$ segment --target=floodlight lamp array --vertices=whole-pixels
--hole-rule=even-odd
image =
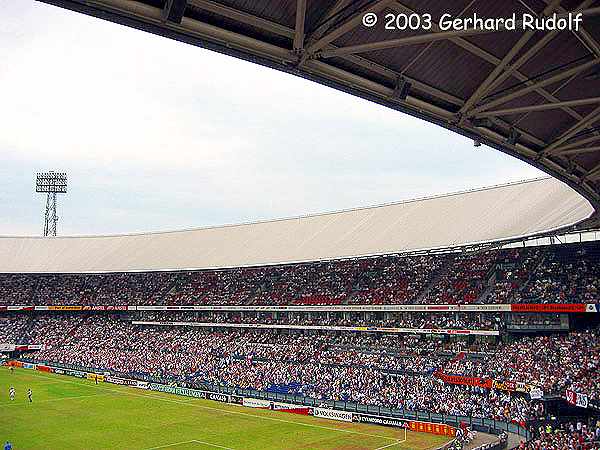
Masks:
[[[36,176],[36,192],[49,193],[67,193],[67,174],[63,172],[57,172],[49,171],[51,172],[38,173]]]

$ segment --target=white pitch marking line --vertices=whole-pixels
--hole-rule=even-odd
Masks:
[[[218,444],[213,444],[206,442],[198,440],[194,440],[194,442],[195,442],[213,447],[228,450],[235,450],[233,448],[217,445]]]
[[[61,380],[61,382],[75,384],[82,386],[86,386],[90,388],[95,388],[118,393],[145,398],[150,398],[158,400],[190,406],[209,410],[218,411],[224,414],[238,415],[260,419],[292,424],[300,426],[323,429],[332,431],[366,436],[390,440],[398,442],[396,438],[380,435],[365,433],[361,432],[330,427],[282,419],[273,417],[256,415],[239,411],[234,411],[202,405],[195,403],[189,403],[190,399],[186,401],[182,401],[158,396],[138,393],[125,390],[114,389],[103,387],[99,385],[91,385],[79,383],[75,380]],[[36,372],[35,376],[46,378],[52,378],[52,376],[47,376]],[[166,394],[174,396],[176,394]],[[149,392],[156,392],[154,391],[146,391]]]
[[[155,450],[163,448],[172,447],[185,444],[188,443],[197,443],[210,446],[213,447],[228,450],[233,450],[232,448],[219,445],[210,443],[194,439],[193,440],[185,441],[174,443],[164,445],[150,448],[146,449],[147,450]]]

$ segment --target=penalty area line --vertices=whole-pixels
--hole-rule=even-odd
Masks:
[[[381,450],[398,445],[399,445],[407,441],[407,431],[408,430],[404,429],[404,437],[403,439],[399,439],[395,442],[376,448],[375,450]]]

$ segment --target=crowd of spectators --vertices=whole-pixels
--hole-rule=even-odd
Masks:
[[[483,252],[485,253],[467,254],[454,256],[452,262],[438,282],[427,291],[422,300],[422,303],[431,304],[467,304],[476,302],[485,289],[494,267],[496,259],[498,256],[498,252]]]
[[[553,298],[558,302],[594,302],[598,300],[598,294],[600,290],[600,251],[597,245],[589,245],[587,246],[559,246],[552,252],[546,252],[540,264],[533,271],[529,282],[519,294],[526,301],[538,301],[543,302]]]
[[[318,352],[321,363],[336,366],[375,368],[386,373],[416,373],[429,375],[437,371],[447,374],[533,384],[548,394],[562,394],[567,389],[588,394],[591,399],[600,399],[600,330],[590,330],[521,337],[508,342],[501,342],[492,337],[467,340],[441,336],[436,337],[387,333],[370,333],[328,332],[312,333],[308,339],[311,351]],[[107,351],[106,358],[112,358],[117,353],[124,356],[135,344],[134,340],[149,342],[144,353],[135,347],[129,360],[133,367],[145,367],[141,359],[151,357],[155,352],[171,354],[167,347],[196,338],[218,339],[214,336],[224,336],[231,340],[224,348],[245,348],[237,356],[267,361],[283,359],[273,350],[281,348],[278,342],[287,338],[301,349],[307,349],[309,344],[301,345],[305,330],[269,329],[212,328],[189,326],[142,326],[132,324],[132,320],[163,322],[235,323],[223,313],[185,312],[147,312],[143,316],[127,314],[71,314],[67,313],[23,314],[14,313],[0,318],[0,343],[48,345],[50,352],[74,351],[76,355],[90,354],[87,350],[80,352],[79,348]],[[306,325],[327,323],[333,325],[347,324],[346,319],[310,318],[292,314],[270,322]],[[248,337],[253,337],[255,344],[260,339],[270,339],[267,346],[254,346],[250,351],[245,347]],[[268,323],[256,313],[239,323]],[[288,346],[294,356],[284,361],[301,361],[296,350]],[[193,348],[185,357],[179,355],[181,363],[198,353]],[[160,365],[147,367],[150,372],[162,364],[162,359],[157,357],[155,361]],[[190,373],[191,366],[184,366],[179,374]],[[378,325],[398,324],[382,320]],[[175,340],[172,344],[166,342],[160,343],[160,339]],[[122,335],[117,334],[119,330],[125,330]]]
[[[504,252],[497,258],[495,270],[489,282],[489,288],[486,296],[482,301],[489,304],[502,303],[518,303],[522,301],[520,292],[529,280],[531,275],[541,261],[542,249],[538,248],[530,248],[525,250],[521,249],[516,249],[510,252]]]
[[[522,442],[518,449],[524,450],[600,450],[600,421],[593,422],[586,424],[579,421],[575,423],[566,423],[554,429],[551,424],[547,424],[540,426],[535,438],[526,443]]]
[[[70,337],[84,321],[84,317],[77,314],[59,314],[55,313],[45,314],[37,314],[33,315],[20,313],[15,313],[8,315],[0,316],[0,344],[50,345],[57,346]]]
[[[471,254],[454,253],[414,256],[388,256],[263,267],[177,272],[92,274],[0,274],[0,304],[9,305],[157,305],[205,304],[210,305],[289,305],[380,304],[439,304],[545,302],[597,302],[600,279],[600,245],[594,243],[515,249],[493,250]]]
[[[83,366],[137,376],[147,376],[199,386],[216,385],[299,394],[322,400],[341,400],[388,407],[509,420],[521,423],[544,413],[541,403],[531,400],[527,394],[446,383],[439,376],[440,372],[486,377],[540,385],[547,391],[572,388],[598,399],[597,373],[600,338],[597,331],[591,331],[531,338],[525,337],[511,343],[469,342],[463,339],[434,338],[422,336],[367,333],[292,331],[284,330],[203,328],[187,326],[135,325],[122,314],[55,315],[39,314],[30,317],[28,325],[20,319],[13,322],[24,335],[20,340],[33,340],[47,347],[28,356],[38,361]]]
[[[444,367],[444,372],[451,374],[491,378],[501,380],[520,382],[526,381],[543,389],[545,393],[562,394],[567,389],[585,393],[592,398],[600,399],[600,332],[596,329],[560,334],[527,336],[506,344],[499,345],[492,356],[481,358],[456,358]]]
[[[47,340],[48,348],[32,354],[35,360],[105,369],[130,374],[143,374],[200,385],[207,383],[262,390],[278,389],[323,400],[342,400],[398,408],[485,417],[523,422],[534,411],[525,397],[465,386],[447,385],[433,375],[446,359],[428,352],[425,347],[440,349],[439,344],[431,343],[421,348],[419,339],[411,336],[403,337],[384,335],[278,333],[272,330],[200,330],[190,327],[135,326],[116,317],[90,316],[67,337],[54,343]]]

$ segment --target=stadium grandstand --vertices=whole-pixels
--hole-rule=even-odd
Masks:
[[[571,226],[592,214],[590,203],[559,182],[548,178],[364,209],[268,222],[174,232],[131,235],[43,238],[5,237],[0,240],[0,297],[2,349],[25,365],[98,373],[157,386],[177,385],[201,391],[349,411],[356,414],[367,411],[408,421],[417,419],[480,431],[482,435],[517,435],[512,440],[548,438],[535,430],[560,417],[580,421],[600,413],[600,328],[598,297],[600,288],[600,245],[594,232],[574,233]],[[516,196],[526,199],[523,209],[509,208],[497,223],[490,218],[496,208]],[[419,224],[431,215],[445,218],[425,231]],[[364,239],[367,229],[386,230],[380,240]],[[586,425],[585,439],[596,432],[595,424]],[[570,243],[558,244],[561,229]]]
[[[73,418],[102,411],[93,421],[113,448],[111,410],[135,423],[195,405],[217,416],[240,417],[197,438],[180,426],[182,439],[160,442],[151,448],[299,448],[600,450],[600,160],[597,98],[600,27],[598,2],[544,1],[427,1],[208,1],[46,0],[52,4],[256,62],[331,86],[419,117],[529,162],[548,173],[549,177],[371,207],[242,224],[139,234],[46,237],[0,236],[0,352],[7,367],[16,368],[20,387],[38,381],[49,402],[70,398],[89,399],[99,382],[106,395],[124,391],[145,403],[128,412],[128,405],[86,404]],[[376,32],[366,35],[359,25],[366,13],[427,11],[437,17],[447,6],[457,15],[471,7],[497,17],[516,10],[543,16],[581,12],[589,20],[581,31],[505,33],[449,32],[409,33],[390,42]],[[311,441],[291,429],[268,442],[271,430],[249,425],[256,416],[273,421],[275,427],[295,426],[294,416],[280,411],[295,413],[303,426],[322,432],[344,426],[352,441]],[[140,425],[125,448],[139,448],[160,435]],[[72,383],[66,375],[81,378],[64,398],[53,386]],[[8,386],[11,376],[3,366],[0,381]],[[161,408],[145,410],[153,400],[165,402]],[[96,448],[90,439],[79,441],[80,448]],[[247,436],[229,437],[247,425]],[[61,416],[60,406],[50,412]]]

